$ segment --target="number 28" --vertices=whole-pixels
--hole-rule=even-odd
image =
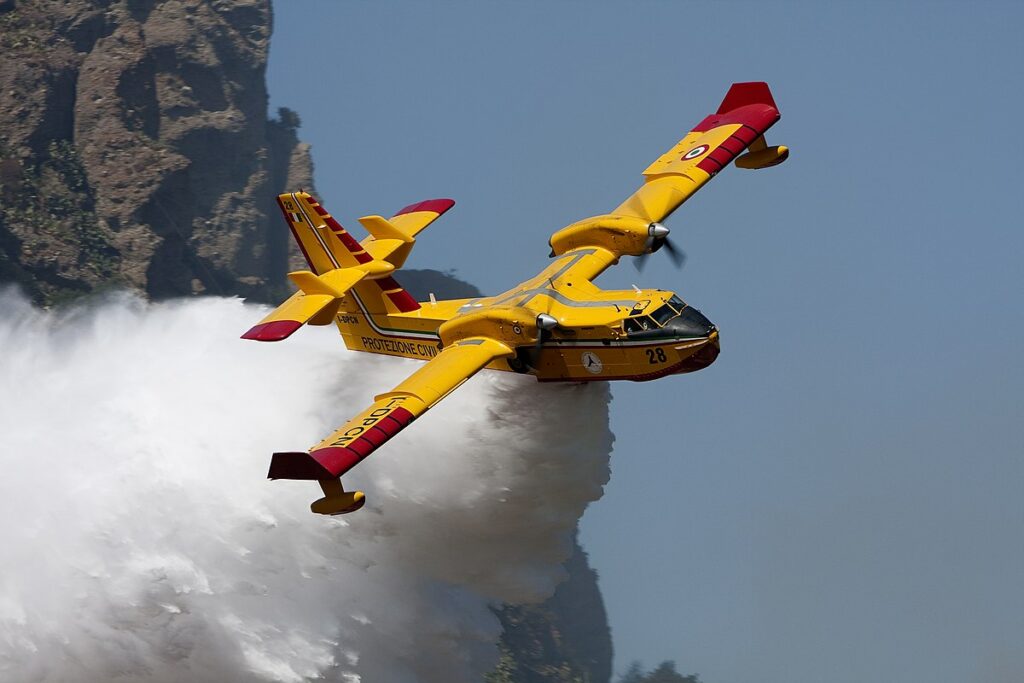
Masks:
[[[659,347],[654,349],[646,349],[646,353],[650,364],[659,364],[667,361],[663,348]]]

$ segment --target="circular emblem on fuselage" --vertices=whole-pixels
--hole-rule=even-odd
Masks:
[[[701,145],[694,148],[681,157],[682,160],[690,160],[695,158],[707,152],[710,146],[707,145]]]
[[[581,362],[585,369],[592,374],[599,374],[602,372],[603,366],[599,357],[594,352],[587,351],[582,354],[581,358]]]

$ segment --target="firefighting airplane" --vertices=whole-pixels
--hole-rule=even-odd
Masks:
[[[310,506],[314,513],[333,515],[356,511],[366,502],[362,491],[345,492],[339,478],[482,368],[531,374],[540,381],[647,380],[706,368],[719,354],[718,330],[704,315],[671,292],[660,290],[602,290],[591,282],[624,255],[642,258],[664,247],[670,255],[677,255],[661,222],[732,160],[739,168],[756,169],[781,164],[789,155],[785,146],[768,146],[763,135],[781,117],[766,82],[732,84],[716,113],[708,116],[643,172],[644,185],[609,214],[587,218],[555,232],[549,240],[552,260],[538,275],[495,297],[418,302],[392,277],[411,252],[417,234],[453,206],[452,199],[427,200],[404,208],[390,218],[374,215],[358,219],[370,235],[359,243],[310,195],[301,191],[279,195],[278,204],[311,269],[288,274],[300,290],[242,336],[246,339],[280,342],[303,325],[337,325],[348,349],[418,359],[427,362],[391,391],[378,395],[372,405],[307,452],[273,453],[268,478],[318,480],[325,495]]]

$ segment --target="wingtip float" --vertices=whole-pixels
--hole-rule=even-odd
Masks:
[[[602,290],[592,281],[623,256],[645,257],[662,249],[679,259],[662,221],[731,162],[743,169],[765,168],[784,162],[789,152],[785,146],[768,146],[764,133],[781,118],[766,82],[734,83],[718,108],[643,172],[644,184],[612,212],[580,221],[554,233],[549,243],[553,260],[536,276],[495,297],[418,303],[392,276],[410,254],[419,233],[454,205],[452,199],[431,199],[408,205],[389,218],[373,215],[358,219],[370,235],[358,242],[306,191],[281,194],[277,202],[311,270],[288,274],[298,291],[242,336],[263,343],[284,340],[304,325],[336,324],[348,349],[424,360],[425,364],[391,391],[377,396],[372,405],[308,451],[274,453],[268,475],[272,479],[317,480],[325,495],[310,506],[314,513],[332,515],[354,512],[366,503],[362,491],[345,492],[340,477],[483,368],[534,375],[540,381],[648,380],[699,370],[713,363],[719,353],[719,332],[711,321],[672,292],[660,290]]]

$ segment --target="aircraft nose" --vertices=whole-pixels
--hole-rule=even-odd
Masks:
[[[668,325],[677,336],[682,337],[691,337],[695,338],[710,337],[717,329],[715,325],[698,310],[688,305],[677,317],[670,321]]]

